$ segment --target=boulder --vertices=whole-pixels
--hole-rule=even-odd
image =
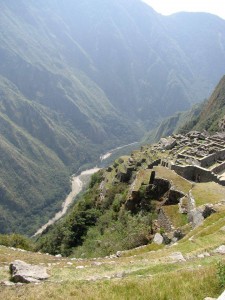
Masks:
[[[189,221],[191,222],[193,227],[196,227],[202,224],[204,220],[212,214],[216,212],[212,204],[208,204],[204,205],[195,209],[193,209],[189,212],[188,217],[189,217]]]
[[[156,233],[153,239],[153,243],[160,245],[162,244],[164,239],[163,238],[163,237],[160,233]]]
[[[122,253],[121,251],[117,251],[116,253],[116,257],[121,257]]]
[[[181,261],[179,262],[185,261],[187,260],[183,257],[183,256],[181,252],[176,252],[172,253],[169,257],[171,258],[176,262]]]
[[[49,274],[48,276],[45,266],[36,265],[32,265],[25,262],[18,260],[13,261],[9,266],[12,279],[13,282],[29,283],[34,282],[39,282],[43,280],[45,280],[49,278]]]
[[[189,222],[191,222],[193,227],[195,228],[196,227],[202,224],[204,220],[204,218],[202,214],[202,211],[197,210],[199,209],[194,209],[192,210],[191,210],[188,216]]]
[[[225,254],[225,245],[222,245],[220,246],[213,251],[213,252],[221,254]]]

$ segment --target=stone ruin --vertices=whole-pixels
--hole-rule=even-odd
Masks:
[[[185,135],[178,134],[168,138],[168,143],[165,138],[161,139],[159,143],[155,145],[155,149],[162,152],[167,150],[168,155],[160,161],[162,165],[171,169],[181,176],[188,180],[199,182],[208,182],[213,181],[225,186],[225,133],[220,133],[210,136],[205,132],[192,131]],[[168,145],[171,145],[169,149],[168,149]]]

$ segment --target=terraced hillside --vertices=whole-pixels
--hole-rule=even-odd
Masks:
[[[79,299],[146,299],[201,300],[208,296],[217,298],[223,290],[218,274],[219,266],[225,268],[224,250],[225,246],[224,234],[225,230],[225,188],[217,184],[211,184],[210,193],[205,190],[205,183],[193,183],[185,180],[175,173],[163,167],[155,167],[155,171],[161,177],[173,183],[173,187],[186,192],[191,188],[193,196],[196,200],[197,207],[211,203],[216,210],[199,225],[194,228],[186,224],[187,234],[180,240],[167,245],[154,243],[126,251],[120,251],[107,257],[90,259],[76,258],[72,255],[67,258],[58,257],[47,254],[36,253],[0,246],[0,278],[1,282],[0,291],[3,299]],[[12,285],[6,286],[3,282],[9,280],[8,264],[16,259],[19,259],[34,264],[39,264],[46,267],[50,276],[48,280],[39,284]],[[170,205],[166,213],[172,224],[182,226],[179,216],[178,209]]]
[[[222,138],[217,136],[211,136],[197,132],[191,132],[185,136],[177,135],[161,140],[158,144],[142,146],[140,150],[133,151],[130,156],[122,156],[107,168],[100,171],[93,176],[89,188],[80,198],[66,217],[53,226],[49,227],[37,240],[38,249],[53,254],[72,255],[83,258],[106,256],[121,250],[127,250],[144,245],[164,244],[171,245],[182,239],[193,229],[199,226],[210,216],[219,212],[225,201],[225,190],[223,176],[215,171],[224,172],[224,142]]]

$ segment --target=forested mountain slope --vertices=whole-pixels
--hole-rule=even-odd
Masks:
[[[100,153],[119,145],[135,141],[141,138],[146,131],[155,127],[161,120],[177,111],[188,109],[192,103],[203,100],[224,72],[225,66],[225,21],[215,16],[207,14],[176,14],[169,17],[161,16],[144,3],[138,0],[59,1],[53,0],[27,1],[3,0],[0,4],[0,94],[1,165],[0,186],[1,193],[0,204],[1,232],[17,231],[32,233],[58,206],[68,189],[69,175],[78,170],[79,166],[96,161]],[[20,224],[21,217],[28,226]]]

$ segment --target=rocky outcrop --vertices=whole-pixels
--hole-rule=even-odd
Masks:
[[[32,265],[27,263],[20,260],[15,260],[15,261],[11,263],[9,268],[10,268],[11,277],[13,282],[30,283],[34,283],[39,282],[45,280],[49,278],[49,276],[45,267],[37,265]]]
[[[216,212],[212,204],[207,204],[200,207],[194,209],[189,212],[188,217],[189,221],[191,222],[193,227],[196,227],[202,224],[205,218],[209,217],[211,214]]]
[[[165,150],[169,150],[173,148],[177,143],[176,139],[172,138],[173,137],[170,137],[166,138],[162,138],[160,139],[160,143],[163,149]]]

